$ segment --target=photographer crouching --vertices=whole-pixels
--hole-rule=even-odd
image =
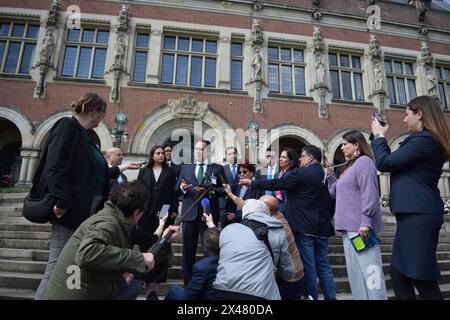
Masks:
[[[136,274],[143,274],[153,269],[156,261],[152,253],[141,253],[131,249],[130,231],[132,226],[137,224],[142,215],[147,196],[147,190],[142,184],[135,182],[128,182],[120,185],[111,193],[110,198],[105,204],[105,208],[82,223],[66,244],[59,258],[54,271],[44,294],[44,299],[84,300],[115,299],[118,293],[120,281],[124,271]],[[170,230],[174,232],[169,242],[175,239],[179,233],[179,227],[170,227],[166,231]],[[159,254],[156,260],[160,259]]]

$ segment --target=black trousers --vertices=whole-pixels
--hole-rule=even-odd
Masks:
[[[391,266],[390,269],[390,273],[393,284],[395,295],[397,300],[416,300],[416,296],[415,294],[414,287],[416,287],[419,293],[421,300],[443,300],[443,297],[439,287],[437,281],[430,281],[414,279],[407,277]]]
[[[192,268],[196,260],[196,255],[198,243],[199,234],[202,242],[203,237],[203,233],[206,229],[206,225],[201,219],[200,214],[195,221],[182,222],[182,236],[183,246],[182,250],[183,254],[182,259],[182,269],[184,285],[187,285],[191,279],[192,275]]]

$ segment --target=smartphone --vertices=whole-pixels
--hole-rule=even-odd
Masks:
[[[166,216],[169,212],[170,206],[169,204],[164,204],[161,209],[159,213],[159,217],[162,218]]]
[[[383,118],[381,114],[375,111],[373,113],[373,117],[377,119],[380,124],[380,125],[384,127],[386,125],[386,121]]]

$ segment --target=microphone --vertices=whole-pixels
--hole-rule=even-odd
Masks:
[[[209,215],[210,215],[209,205],[209,201],[208,198],[203,198],[201,202],[201,204],[203,209],[203,213]]]

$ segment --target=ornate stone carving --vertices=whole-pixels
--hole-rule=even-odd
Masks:
[[[419,26],[418,31],[419,35],[424,38],[428,37],[428,34],[429,30],[427,26],[423,24]]]
[[[261,11],[263,9],[263,5],[262,1],[257,0],[253,0],[251,6],[252,6],[252,10],[257,11]]]
[[[261,67],[262,63],[262,56],[260,52],[260,48],[255,48],[252,60],[252,62],[253,78],[256,79],[262,78],[262,71]]]
[[[49,30],[47,30],[45,36],[42,41],[43,43],[42,47],[39,53],[40,60],[39,61],[40,64],[46,64],[50,65],[51,63],[51,58],[53,54],[55,47],[55,42],[53,37],[53,33]]]
[[[314,54],[314,65],[316,72],[316,83],[319,84],[325,83],[325,65],[323,61],[323,56],[321,52],[318,52]]]
[[[123,35],[118,35],[117,40],[115,46],[115,53],[114,62],[112,68],[114,70],[125,70],[124,64],[124,60],[126,51],[126,46]]]
[[[433,69],[430,67],[425,67],[426,80],[426,84],[427,94],[431,96],[437,96],[436,85],[436,78],[434,74]]]
[[[369,46],[369,53],[371,60],[376,60],[380,59],[381,55],[381,51],[378,44],[376,37],[374,33],[370,33]]]
[[[129,19],[130,13],[129,15],[128,5],[124,4],[119,14],[117,31],[118,30],[120,32],[125,32],[128,30],[129,26]]]
[[[260,22],[259,23],[259,19],[254,19],[253,22],[252,26],[252,30],[250,38],[252,45],[257,45],[259,46],[263,44],[263,35]]]
[[[324,44],[323,38],[319,28],[320,27],[314,26],[313,39],[313,45],[312,45],[314,54],[315,53],[318,52],[323,52],[325,47]]]
[[[433,57],[430,50],[428,45],[426,41],[422,41],[421,44],[421,54],[424,65],[428,66],[432,66],[433,64]]]
[[[47,27],[52,26],[56,26],[59,18],[60,5],[60,1],[58,0],[54,0],[49,9],[45,22],[45,26]]]
[[[373,63],[373,68],[375,84],[374,89],[375,87],[375,92],[377,92],[383,90],[383,74],[380,62],[378,61],[380,60],[374,60]]]
[[[419,20],[420,21],[424,21],[426,10],[427,12],[427,9],[423,0],[410,0],[409,3],[410,4],[414,4],[414,5],[416,8],[417,13]]]
[[[179,99],[168,99],[168,103],[173,117],[181,117],[186,116],[193,117],[197,119],[202,119],[208,109],[208,103],[206,102],[199,101],[194,97],[190,95],[187,95]]]

